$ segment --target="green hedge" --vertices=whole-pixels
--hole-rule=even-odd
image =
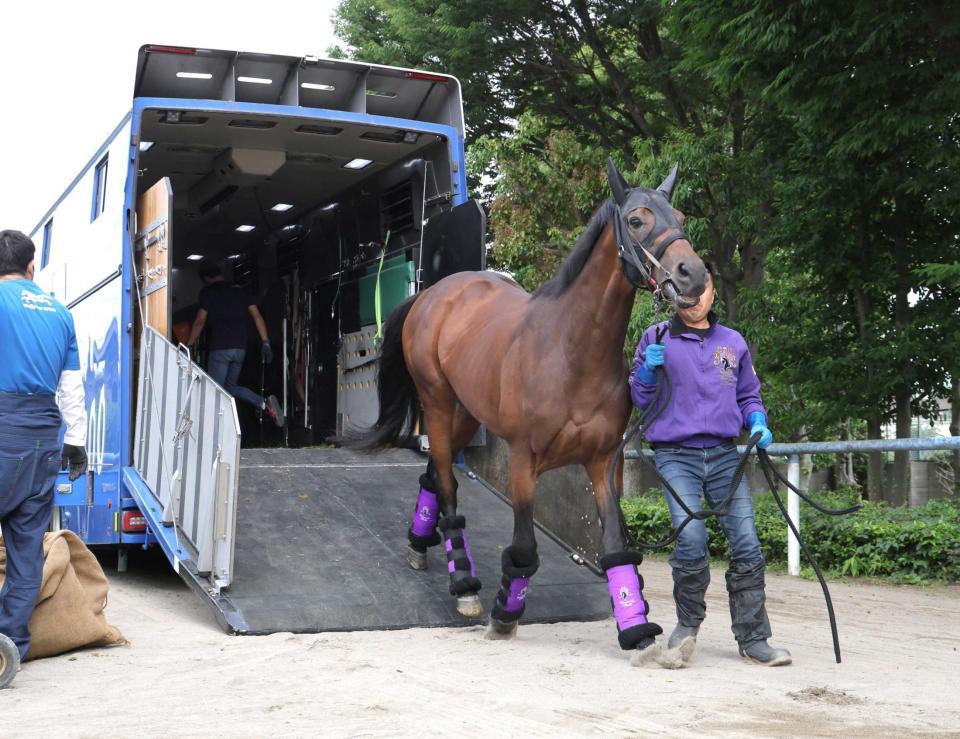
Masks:
[[[824,572],[839,575],[890,577],[900,582],[920,582],[936,579],[957,582],[960,578],[960,506],[951,501],[932,501],[922,507],[890,507],[884,504],[864,503],[864,508],[856,513],[837,517],[824,515],[801,501],[801,534]],[[628,527],[640,542],[652,542],[665,538],[671,531],[670,517],[661,493],[652,491],[644,495],[624,499],[622,505]],[[770,493],[755,498],[756,525],[761,545],[769,565],[786,566],[786,524]],[[860,500],[857,491],[851,489],[836,493],[816,493],[814,498],[829,508],[842,508]],[[729,558],[729,548],[716,519],[707,520],[711,557]]]

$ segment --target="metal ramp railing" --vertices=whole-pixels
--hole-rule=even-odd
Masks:
[[[234,399],[193,363],[186,347],[173,345],[151,327],[145,327],[142,335],[138,384],[139,392],[135,435],[134,466],[142,481],[137,496],[150,495],[157,505],[146,506],[159,514],[156,524],[166,530],[157,534],[172,534],[177,546],[171,550],[188,556],[173,555],[175,568],[179,559],[192,560],[198,576],[207,578],[213,591],[229,586],[232,580],[241,434]]]

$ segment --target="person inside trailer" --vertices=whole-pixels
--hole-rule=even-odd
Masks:
[[[275,395],[262,396],[238,383],[246,352],[248,318],[252,318],[261,341],[261,361],[266,364],[271,363],[273,357],[265,322],[255,302],[243,289],[226,281],[222,271],[215,262],[201,264],[198,274],[205,284],[199,295],[199,308],[186,345],[193,346],[206,328],[209,338],[209,351],[207,371],[210,377],[234,397],[264,412],[281,428],[285,423],[281,405]]]

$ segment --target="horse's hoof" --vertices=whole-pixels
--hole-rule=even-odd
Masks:
[[[516,636],[518,622],[514,621],[509,623],[504,623],[493,617],[491,617],[484,637],[489,640],[506,640],[511,639]]]
[[[465,617],[477,617],[483,614],[483,610],[482,605],[478,595],[474,594],[465,594],[457,597],[457,610],[459,614]]]
[[[426,552],[419,552],[409,545],[406,550],[406,560],[408,564],[412,569],[422,571],[427,569],[427,556]]]
[[[662,656],[663,650],[659,644],[654,643],[645,648],[634,650],[631,656],[631,665],[638,667],[647,666],[659,662]]]
[[[681,648],[661,650],[655,658],[658,664],[665,669],[679,669],[684,667],[686,663],[682,655]]]
[[[678,648],[681,660],[684,664],[688,664],[692,659],[696,645],[696,639],[693,637],[685,637],[682,641]]]

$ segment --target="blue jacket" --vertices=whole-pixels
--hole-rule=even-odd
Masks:
[[[655,397],[656,381],[645,383],[643,369],[646,347],[656,342],[657,329],[667,329],[661,342],[665,345],[664,364],[672,379],[672,395],[669,405],[645,432],[650,443],[665,443],[694,448],[713,447],[737,437],[753,412],[766,413],[760,394],[760,386],[745,339],[736,331],[719,324],[716,315],[710,312],[710,327],[703,340],[677,317],[667,324],[658,324],[647,329],[638,345],[630,378],[631,394],[634,404],[641,409],[647,408]]]

